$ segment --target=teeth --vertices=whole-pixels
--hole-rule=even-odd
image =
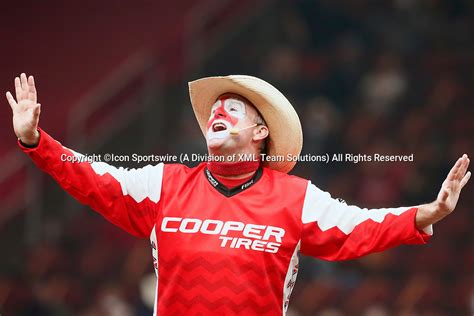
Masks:
[[[227,126],[223,123],[219,122],[217,122],[213,124],[213,131],[219,131],[226,130],[227,128]]]

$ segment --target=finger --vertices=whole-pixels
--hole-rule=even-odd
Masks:
[[[34,81],[34,77],[33,76],[29,76],[28,79],[28,85],[29,99],[36,103],[37,100],[36,95],[36,90]]]
[[[41,108],[41,104],[37,104],[37,105],[33,110],[33,114],[35,119],[39,116]]]
[[[21,73],[20,78],[22,92],[28,91],[28,86],[27,77],[25,73]]]
[[[466,158],[464,158],[463,163],[459,170],[458,178],[461,179],[464,177],[468,168],[470,160],[469,160],[466,155]]]
[[[461,163],[455,174],[454,180],[460,181],[465,174],[465,173],[467,170],[468,163],[468,159],[466,155],[464,155],[459,159],[461,159]]]
[[[14,109],[14,108],[17,104],[12,94],[8,91],[6,94],[6,96],[7,100],[10,105],[13,111]]]
[[[471,176],[471,172],[469,172],[471,171],[467,172],[461,181],[460,185],[461,187],[461,189],[466,185],[469,180]]]
[[[35,82],[34,83],[34,78],[33,76],[29,76],[28,81],[28,88],[30,93],[36,93]]]
[[[448,180],[455,180],[456,176],[457,173],[460,167],[462,161],[460,157],[456,162],[455,164],[450,171],[447,177]]]
[[[21,88],[24,90],[28,90],[28,88],[27,77],[25,73],[22,73],[20,76],[21,84]]]
[[[19,102],[21,99],[21,84],[20,79],[19,77],[15,77],[14,84],[15,82],[15,88],[16,98]]]
[[[27,78],[25,73],[20,74],[21,88],[22,97],[23,99],[27,99],[28,97],[28,89]]]

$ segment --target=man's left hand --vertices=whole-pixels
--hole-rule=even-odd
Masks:
[[[458,202],[461,190],[466,185],[472,173],[467,171],[470,161],[467,155],[465,153],[461,158],[460,157],[450,171],[447,177],[443,183],[437,198],[434,202],[428,204],[420,205],[416,215],[416,225],[418,229],[423,229],[435,223],[443,218],[454,210]]]

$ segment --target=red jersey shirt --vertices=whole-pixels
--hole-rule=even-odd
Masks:
[[[148,166],[138,169],[117,168],[102,162],[87,162],[82,155],[64,147],[41,130],[41,137],[37,148],[22,148],[41,169],[48,173],[69,193],[101,214],[108,220],[136,237],[150,237],[155,268],[158,279],[154,313],[162,315],[280,315],[285,314],[298,271],[298,253],[326,260],[342,260],[355,258],[401,244],[423,244],[433,232],[419,232],[415,226],[416,208],[405,207],[368,210],[348,205],[333,198],[307,180],[265,168],[259,169],[251,179],[235,188],[229,189],[218,182],[207,169],[205,162],[194,169],[178,164]]]

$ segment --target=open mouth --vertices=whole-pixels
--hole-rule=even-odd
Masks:
[[[212,125],[212,131],[214,132],[218,132],[227,130],[227,125],[221,122],[214,122]]]

